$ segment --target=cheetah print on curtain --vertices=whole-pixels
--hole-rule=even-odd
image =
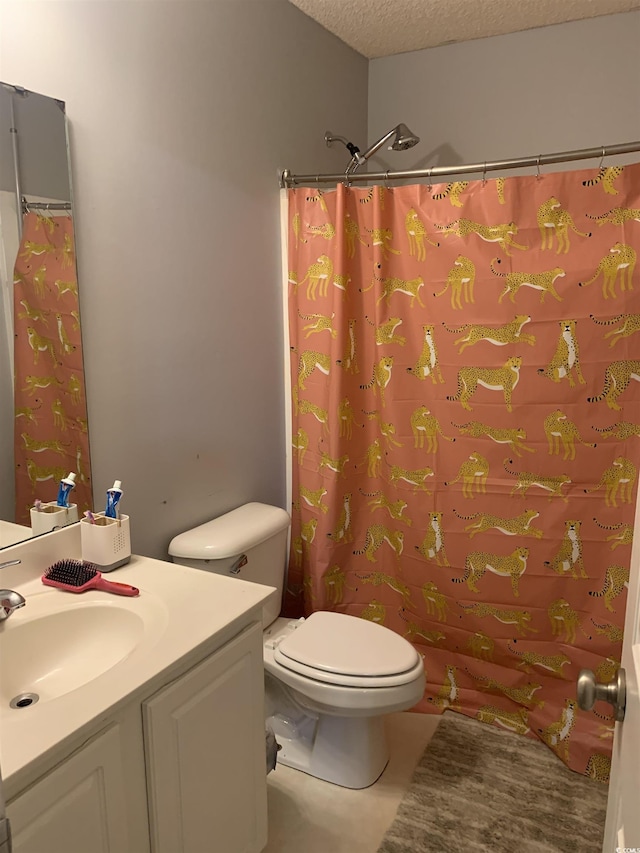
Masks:
[[[428,686],[418,710],[439,713],[450,707],[491,724],[544,741],[571,769],[581,772],[608,764],[613,727],[609,706],[599,702],[589,714],[577,708],[575,684],[580,668],[591,668],[606,682],[619,667],[640,446],[640,313],[634,269],[640,238],[640,164],[623,168],[427,186],[291,190],[289,194],[289,292],[294,460],[292,540],[286,610],[291,616],[327,608],[375,621],[409,638],[424,658]]]
[[[23,234],[14,273],[15,432],[16,492],[16,522],[30,525],[30,509],[36,499],[46,502],[57,500],[59,480],[71,471],[76,472],[76,486],[69,501],[77,504],[80,513],[92,506],[85,385],[81,341],[73,223],[70,216],[46,216],[30,212],[23,217]]]

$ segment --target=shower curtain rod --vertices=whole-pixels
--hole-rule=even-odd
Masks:
[[[33,202],[29,201],[24,197],[21,199],[23,210],[37,209],[46,210],[71,210],[71,202],[61,203],[55,203]]]
[[[342,173],[309,175],[294,175],[286,168],[280,175],[280,188],[291,188],[297,185],[343,182],[347,184],[409,179],[432,178],[443,176],[479,172],[483,174],[490,171],[514,169],[525,167],[538,167],[549,164],[596,158],[636,152],[640,152],[640,140],[629,143],[519,158],[454,166],[438,166],[427,169],[358,173],[346,175]]]

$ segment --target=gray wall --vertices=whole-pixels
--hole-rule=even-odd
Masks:
[[[373,140],[402,120],[422,138],[419,146],[404,153],[385,154],[386,168],[414,169],[496,160],[640,140],[640,11],[591,19],[373,60],[369,64],[369,137]],[[573,165],[577,168],[597,166],[599,162],[587,161]],[[638,161],[640,155],[635,154],[614,162]],[[381,162],[372,160],[372,168],[380,168]]]
[[[99,509],[114,478],[123,479],[123,511],[131,516],[133,547],[136,552],[163,558],[172,535],[251,499],[285,505],[284,413],[279,226],[278,169],[287,167],[297,172],[335,171],[345,166],[345,151],[327,149],[323,139],[326,128],[358,140],[365,139],[367,115],[367,62],[284,0],[187,2],[28,2],[1,0],[0,78],[64,100],[70,123],[81,301],[95,498]]]

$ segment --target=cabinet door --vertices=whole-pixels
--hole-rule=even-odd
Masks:
[[[114,724],[28,789],[9,804],[7,810],[13,838],[13,853],[123,853],[132,850],[129,840],[126,800],[126,778],[122,758],[119,726]]]
[[[261,623],[256,622],[215,653],[143,704],[143,713],[152,849],[156,853],[258,853],[267,843],[264,695]]]

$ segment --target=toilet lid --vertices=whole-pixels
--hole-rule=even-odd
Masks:
[[[295,630],[279,643],[274,656],[278,663],[292,669],[317,670],[322,681],[330,674],[368,679],[394,676],[413,670],[420,659],[418,654],[408,641],[386,628],[370,621],[339,613],[320,611],[312,614]]]

